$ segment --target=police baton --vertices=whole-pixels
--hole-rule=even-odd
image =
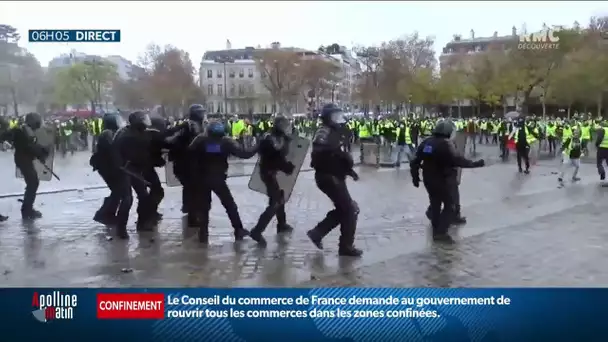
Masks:
[[[147,186],[151,186],[151,183],[145,180],[142,176],[135,173],[129,170],[127,167],[129,164],[129,162],[126,162],[128,163],[124,166],[120,167],[121,170],[128,175],[140,181],[145,185]]]
[[[54,172],[53,171],[50,167],[46,165],[45,161],[46,160],[42,158],[38,158],[38,160],[42,166],[43,166],[44,170],[43,172],[47,172],[49,173],[55,178],[59,181],[60,181],[60,179],[58,175]]]

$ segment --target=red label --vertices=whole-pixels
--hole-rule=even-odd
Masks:
[[[123,294],[115,293],[101,293],[97,295],[97,319],[163,319],[165,315],[165,298],[164,294],[158,294],[138,293],[140,294],[128,293]]]
[[[46,307],[44,310],[44,315],[46,320],[54,320],[56,317],[56,311],[54,307]]]
[[[38,292],[34,292],[32,299],[32,306],[38,308],[39,308],[39,297]]]

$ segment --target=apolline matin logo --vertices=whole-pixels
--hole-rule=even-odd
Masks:
[[[103,30],[97,29],[91,30],[87,29],[77,30],[67,30],[45,29],[34,29],[32,30],[28,30],[28,38],[29,42],[46,42],[48,43],[59,42],[63,43],[68,42],[93,42],[97,43],[106,42],[121,42],[121,30]]]
[[[42,293],[34,292],[32,299],[32,306],[34,309],[32,312],[34,318],[40,322],[47,322],[53,320],[72,320],[74,316],[74,308],[76,308],[78,304],[78,296],[74,294],[62,293],[59,291],[53,291],[50,293]]]

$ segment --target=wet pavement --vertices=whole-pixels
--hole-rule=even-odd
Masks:
[[[75,191],[93,188],[101,188],[105,187],[104,183],[97,173],[93,171],[89,165],[90,151],[80,151],[72,155],[69,154],[64,157],[59,155],[55,157],[54,166],[54,172],[60,177],[61,181],[54,179],[48,182],[40,182],[39,193],[50,193],[66,191]],[[3,167],[0,170],[0,178],[5,180],[0,187],[0,198],[7,197],[22,196],[24,189],[24,185],[23,180],[15,178],[15,169],[13,161],[13,154],[10,152],[0,152],[0,163]],[[229,177],[239,177],[250,176],[255,166],[257,159],[254,158],[247,160],[230,159]],[[495,155],[496,146],[482,146],[478,148],[479,156],[488,155]],[[309,155],[303,165],[302,172],[311,171]],[[353,157],[356,162],[360,157],[359,148],[356,144],[353,148]],[[164,168],[158,169],[160,179],[164,182],[165,178]],[[401,167],[407,167],[406,163]]]
[[[464,171],[461,202],[470,222],[458,230],[459,243],[451,249],[432,247],[427,238],[428,223],[423,214],[428,201],[424,190],[412,188],[408,170],[360,168],[360,182],[351,182],[351,190],[361,209],[356,244],[367,253],[359,260],[337,257],[337,232],[328,235],[324,251],[318,251],[308,240],[304,232],[321,220],[330,206],[329,201],[315,188],[312,172],[302,173],[287,208],[288,221],[297,229],[291,236],[275,237],[273,222],[267,231],[268,247],[262,251],[250,240],[234,245],[229,220],[215,197],[211,215],[211,244],[206,249],[197,243],[195,229],[183,229],[179,188],[168,188],[162,208],[165,217],[157,232],[136,234],[130,221],[131,238],[128,242],[110,239],[108,229],[90,220],[108,190],[96,189],[40,195],[37,206],[46,217],[26,226],[19,219],[19,204],[15,198],[0,199],[0,212],[9,214],[12,219],[0,225],[0,276],[5,286],[98,286],[102,287],[223,286],[546,286],[572,285],[599,286],[608,284],[608,277],[602,270],[608,255],[602,248],[608,239],[602,225],[608,217],[595,202],[603,202],[607,189],[598,188],[594,167],[584,167],[581,173],[582,182],[558,190],[553,168],[538,165],[528,177],[517,173],[513,164],[498,164],[486,168]],[[236,177],[229,180],[245,225],[251,228],[263,209],[266,198],[247,189],[247,177]]]
[[[54,163],[54,172],[60,177],[61,181],[54,180],[40,183],[39,193],[43,193],[67,191],[76,191],[91,188],[105,187],[104,183],[97,173],[93,171],[89,165],[90,151],[79,151],[72,155],[68,153],[65,157],[59,156],[56,157]],[[0,163],[3,167],[0,170],[0,178],[6,180],[0,187],[0,198],[11,196],[21,196],[24,190],[24,185],[23,180],[15,178],[15,170],[12,152],[0,152]],[[250,176],[254,169],[257,158],[254,158],[246,160],[230,159],[229,177],[237,177]],[[310,171],[310,159],[308,155],[303,165],[302,171]],[[159,168],[158,171],[161,181],[165,181],[165,175],[164,168]],[[359,151],[354,151],[353,156],[356,161],[359,157]]]

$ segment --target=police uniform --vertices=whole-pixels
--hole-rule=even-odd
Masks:
[[[250,237],[261,245],[267,245],[262,233],[275,215],[277,219],[277,233],[284,233],[290,232],[294,229],[286,223],[286,218],[284,196],[284,192],[279,186],[277,179],[277,172],[283,172],[287,174],[292,174],[295,168],[294,164],[290,162],[286,159],[289,149],[291,128],[288,119],[281,116],[275,118],[271,132],[266,133],[262,139],[259,147],[260,163],[260,176],[267,189],[268,199],[268,204],[265,210],[260,216],[256,225],[251,231]]]
[[[235,156],[242,159],[252,158],[257,152],[257,147],[248,150],[242,147],[231,138],[225,136],[225,126],[218,122],[209,123],[207,134],[199,134],[187,148],[192,158],[194,173],[198,175],[194,185],[197,195],[197,199],[193,204],[190,214],[197,215],[199,227],[199,242],[208,243],[209,212],[211,208],[212,192],[217,195],[225,209],[233,227],[236,242],[242,239],[250,233],[244,228],[235,202],[227,183],[228,160],[229,156]]]
[[[97,171],[108,187],[111,194],[104,199],[102,204],[95,214],[93,220],[105,225],[113,225],[116,221],[116,213],[121,200],[119,184],[124,176],[120,169],[120,163],[117,157],[116,152],[112,144],[117,131],[126,125],[119,115],[105,115],[102,119],[101,130],[97,137],[97,141],[93,148],[93,152],[89,162],[94,171]]]
[[[414,186],[418,188],[420,181],[419,171],[422,167],[423,181],[430,200],[430,213],[433,230],[433,240],[443,242],[454,242],[447,231],[455,216],[455,206],[453,184],[456,180],[457,167],[468,168],[481,167],[485,165],[483,160],[474,162],[459,155],[456,151],[453,143],[449,140],[455,128],[453,123],[447,119],[438,123],[433,131],[433,135],[422,142],[418,148],[415,157],[410,164],[410,169]]]
[[[308,237],[319,249],[323,249],[322,239],[339,225],[341,232],[339,242],[339,255],[359,257],[363,252],[359,249],[354,247],[355,234],[359,209],[349,192],[345,178],[349,176],[358,181],[358,176],[353,169],[353,161],[351,155],[341,150],[341,134],[340,125],[345,122],[344,115],[341,109],[334,104],[327,104],[322,108],[321,115],[322,124],[315,134],[311,156],[311,165],[315,171],[315,181],[318,187],[332,202],[335,208],[327,213],[325,218],[312,229],[307,232]]]

